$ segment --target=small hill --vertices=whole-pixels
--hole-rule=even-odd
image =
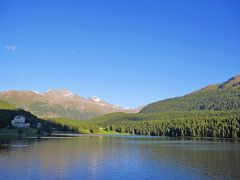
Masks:
[[[204,110],[225,110],[240,109],[240,75],[231,78],[227,81],[219,84],[211,85],[184,96],[164,100],[153,103],[146,106],[141,110],[141,113],[154,113],[168,111],[181,111]]]
[[[94,132],[99,129],[93,124],[94,125],[87,123],[89,122],[82,121],[78,121],[70,119],[57,118],[53,119],[41,119],[29,112],[21,109],[0,109],[0,129],[4,129],[7,127],[11,124],[11,120],[14,119],[15,116],[20,115],[24,116],[26,119],[26,123],[30,123],[30,127],[33,129],[37,129],[37,124],[41,122],[42,127],[42,131],[46,132],[47,133],[51,133],[53,129],[54,129],[60,132],[66,132],[83,133],[87,133]]]
[[[42,119],[40,119],[29,112],[19,109],[0,109],[0,129],[2,128],[6,128],[7,126],[11,124],[11,120],[17,115],[23,115],[26,119],[26,120],[29,124],[30,122],[31,128],[36,128],[37,124],[37,123],[41,123],[43,127],[45,130],[51,128],[49,127],[54,127],[54,124],[52,124]]]

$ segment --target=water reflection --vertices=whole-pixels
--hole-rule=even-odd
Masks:
[[[239,168],[240,168],[240,142],[197,140],[180,140],[157,138],[133,137],[90,137],[86,136],[77,138],[67,138],[45,139],[37,140],[33,139],[1,141],[0,150],[0,173],[3,179],[130,179],[207,179],[211,178],[222,179],[236,179],[240,178]]]

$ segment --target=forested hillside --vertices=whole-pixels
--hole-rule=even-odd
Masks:
[[[150,104],[142,109],[140,113],[136,114],[116,113],[111,114],[92,119],[93,122],[109,130],[115,130],[118,132],[124,132],[139,135],[167,136],[182,137],[186,136],[189,137],[211,137],[234,138],[240,137],[240,76],[236,76],[231,78],[226,82],[214,85],[210,85],[204,88],[184,96],[165,100]]]
[[[99,117],[91,120],[98,125],[105,128],[107,130],[116,131],[122,133],[128,133],[138,135],[167,136],[180,137],[214,137],[231,138],[235,138],[240,137],[240,110],[222,111],[212,111],[181,111],[154,113],[135,114],[115,113]]]
[[[168,111],[181,111],[204,110],[225,110],[240,109],[240,76],[236,76],[223,83],[215,85],[211,85],[187,95],[180,97],[168,99],[161,101],[153,103],[145,107],[141,110],[141,113],[154,113]]]

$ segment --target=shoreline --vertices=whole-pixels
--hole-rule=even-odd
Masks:
[[[119,138],[123,137],[128,138],[135,138],[139,139],[143,138],[154,139],[180,141],[210,141],[221,142],[225,141],[236,142],[240,142],[240,138],[223,138],[205,137],[177,137],[159,136],[143,136],[137,135],[119,134],[55,134],[47,136],[43,136],[39,137],[35,136],[15,137],[14,137],[10,135],[4,135],[0,134],[0,140],[13,139],[17,140],[17,139],[21,140],[22,139],[45,139],[70,138],[89,137],[114,137]]]

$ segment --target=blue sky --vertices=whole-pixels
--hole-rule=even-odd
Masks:
[[[63,87],[67,88],[71,91],[85,97],[96,95],[110,102],[128,107],[132,107],[171,97],[180,96],[207,85],[224,81],[232,76],[240,73],[240,4],[238,0],[203,0],[199,1],[159,0],[83,0],[50,1],[46,0],[37,1],[27,0],[1,0],[0,5],[0,91],[12,89],[21,90],[25,89],[43,92],[49,88],[59,89]]]

